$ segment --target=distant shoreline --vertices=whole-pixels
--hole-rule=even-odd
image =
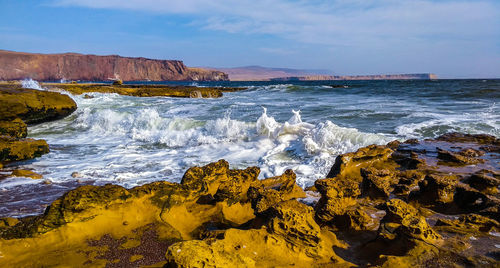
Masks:
[[[297,77],[293,77],[273,78],[269,81],[321,81],[325,80],[330,81],[335,81],[340,80],[338,81],[361,80],[436,80],[438,79],[437,75],[428,73],[422,74],[406,74],[384,75],[367,75],[345,76],[337,76],[321,75],[317,75]]]

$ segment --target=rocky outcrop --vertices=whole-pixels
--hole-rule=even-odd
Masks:
[[[11,120],[9,118],[5,121],[0,121],[0,136],[10,136],[14,138],[25,138],[27,135],[27,125],[19,118],[15,118]]]
[[[492,136],[447,135],[436,140],[392,142],[385,146],[368,146],[357,151],[339,156],[327,178],[318,180],[307,192],[318,191],[321,197],[314,206],[299,202],[307,195],[295,182],[296,177],[292,170],[287,170],[280,176],[259,180],[260,168],[233,169],[223,160],[203,166],[188,169],[179,183],[161,181],[129,189],[114,185],[98,186],[82,186],[65,194],[49,206],[43,215],[18,219],[6,218],[0,220],[0,246],[3,256],[2,261],[8,266],[97,266],[120,267],[147,265],[170,267],[368,267],[466,267],[470,266],[497,267],[499,262],[496,246],[500,244],[499,229],[500,195],[491,189],[497,187],[500,141]],[[470,151],[479,152],[474,157],[482,160],[473,165],[462,163],[458,166],[453,158],[438,158],[438,149],[456,153]],[[30,248],[29,254],[20,254]]]
[[[0,85],[0,121],[11,121],[19,118],[27,124],[32,124],[56,120],[64,117],[72,113],[77,108],[76,104],[69,96],[54,92],[36,90],[23,88],[19,85],[13,84],[11,85]],[[19,121],[14,121],[22,126]]]
[[[141,58],[122,57],[116,55],[106,56],[86,55],[74,53],[56,54],[37,54],[16,52],[0,50],[0,80],[17,80],[30,78],[41,81],[51,81],[64,79],[69,80],[100,81],[105,81],[119,79],[126,81],[158,81],[177,80],[200,81],[219,81],[228,80],[228,76],[224,73],[219,71],[206,70],[198,68],[189,68],[184,65],[182,61],[172,60],[160,60]]]
[[[49,146],[44,140],[26,139],[28,129],[27,124],[39,123],[63,118],[76,110],[76,103],[69,96],[53,92],[25,89],[16,84],[2,84],[0,87],[0,170],[4,163],[31,159],[38,157],[49,152]],[[19,176],[36,178],[40,178],[39,174],[26,171],[14,171],[11,176]]]
[[[31,159],[38,157],[44,154],[49,152],[49,148],[47,143],[43,140],[27,139],[16,139],[9,137],[0,137],[0,162],[8,162],[24,160]]]
[[[295,175],[291,170],[280,176],[262,180],[257,180],[260,170],[255,167],[239,170],[232,170],[226,161],[222,160],[202,167],[194,167],[187,170],[180,183],[157,182],[130,189],[112,185],[100,186],[83,186],[67,193],[51,204],[43,215],[16,220],[2,219],[0,244],[5,264],[16,266],[30,265],[61,265],[78,266],[113,265],[114,261],[103,247],[109,248],[115,243],[119,243],[120,248],[135,247],[134,254],[143,255],[153,249],[145,247],[141,243],[153,243],[169,249],[164,251],[167,258],[143,260],[145,265],[166,260],[167,267],[217,266],[224,265],[247,266],[269,266],[275,263],[286,265],[309,265],[346,262],[336,256],[332,246],[342,246],[333,234],[325,231],[315,222],[313,209],[292,199],[305,196],[303,191],[295,183]],[[268,191],[275,191],[281,199],[273,203],[261,214],[252,208],[252,204],[258,203],[259,196],[250,194],[250,189],[264,194]],[[153,228],[155,235],[144,242],[142,230]],[[19,257],[17,253],[28,245],[34,253]],[[124,256],[129,261],[121,263],[126,266],[131,265],[131,256]],[[65,257],[55,259],[56,255]]]
[[[74,94],[79,95],[92,92],[107,93],[114,93],[124,95],[139,97],[151,97],[155,96],[168,97],[193,98],[218,98],[223,96],[223,92],[231,92],[243,90],[247,88],[221,87],[206,87],[184,86],[154,85],[142,85],[120,84],[115,83],[111,84],[95,84],[61,83],[43,83],[42,85],[47,88],[54,91],[61,90]]]

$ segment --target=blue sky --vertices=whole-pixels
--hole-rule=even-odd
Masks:
[[[479,78],[500,77],[500,0],[461,1],[449,0],[380,0],[376,1],[356,0],[185,0],[42,0],[35,1],[0,0],[0,49],[46,53],[75,52],[103,55],[114,54],[164,59],[181,59],[189,66],[231,67],[253,65],[307,69],[330,69],[336,74],[365,74],[433,72],[442,77],[474,77]]]

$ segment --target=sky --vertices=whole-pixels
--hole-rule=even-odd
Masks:
[[[47,53],[77,52],[87,54],[107,55],[114,54],[125,56],[183,60],[187,66],[233,67],[255,65],[304,69],[326,69],[337,75],[418,73],[434,73],[443,78],[500,78],[500,0],[318,0],[84,0],[0,0],[0,49],[26,52]]]

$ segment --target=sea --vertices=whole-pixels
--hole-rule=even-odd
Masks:
[[[213,99],[123,96],[115,94],[89,93],[92,98],[68,94],[76,101],[78,108],[73,114],[61,120],[29,126],[29,138],[46,139],[50,146],[50,153],[36,159],[8,165],[6,171],[20,168],[32,170],[43,175],[43,179],[9,178],[0,181],[0,217],[19,217],[43,213],[46,206],[69,190],[85,184],[101,185],[112,183],[129,188],[161,180],[179,182],[187,168],[200,166],[222,159],[228,160],[231,168],[244,168],[257,165],[261,170],[260,179],[279,175],[291,168],[297,175],[297,183],[303,187],[312,186],[315,180],[325,177],[338,155],[372,144],[385,144],[394,140],[434,138],[447,132],[484,133],[500,137],[500,80],[443,80],[339,81],[247,82],[163,82],[163,84],[181,85],[243,87],[247,90],[225,93],[223,97]],[[25,85],[45,90],[33,80]]]

